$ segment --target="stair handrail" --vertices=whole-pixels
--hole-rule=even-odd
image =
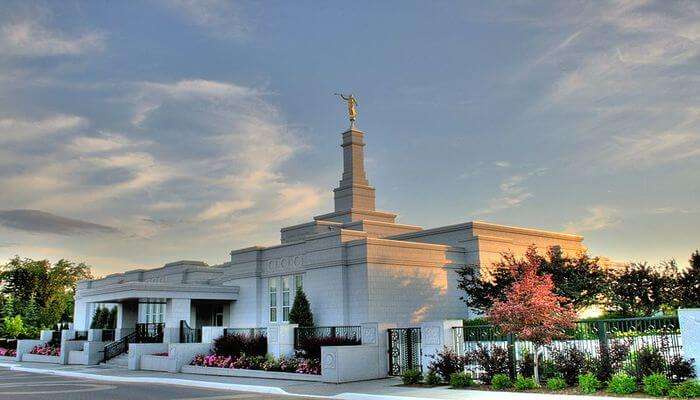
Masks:
[[[134,343],[137,339],[137,332],[133,332],[112,343],[111,343],[104,348],[103,362],[107,362],[107,361],[128,351],[128,347],[129,343]]]

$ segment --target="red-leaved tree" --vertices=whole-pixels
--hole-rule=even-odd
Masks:
[[[522,264],[522,272],[507,293],[505,300],[494,299],[494,303],[487,315],[489,321],[500,329],[503,333],[516,335],[519,339],[532,342],[535,346],[534,363],[534,379],[539,383],[539,353],[543,346],[549,344],[554,339],[567,337],[565,331],[575,327],[576,314],[570,305],[564,305],[566,299],[554,294],[554,286],[551,275],[537,275],[538,264],[535,260],[527,258],[528,262]]]

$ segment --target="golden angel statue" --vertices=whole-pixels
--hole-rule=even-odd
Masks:
[[[357,112],[356,107],[358,103],[352,94],[346,96],[346,95],[339,93],[334,94],[338,96],[343,100],[347,102],[349,121],[350,119],[350,127],[353,128],[356,120]]]

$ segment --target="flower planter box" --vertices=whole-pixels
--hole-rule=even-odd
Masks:
[[[237,377],[260,378],[272,379],[304,381],[323,382],[323,377],[319,375],[271,371],[225,368],[213,367],[207,367],[188,365],[183,365],[181,371],[183,373],[209,375],[230,376]]]
[[[11,362],[16,361],[16,357],[14,356],[9,357],[7,356],[0,356],[0,362]]]
[[[140,362],[140,369],[143,370],[157,371],[161,371],[168,372],[168,365],[170,358],[166,356],[142,355]]]
[[[32,354],[23,354],[22,357],[22,361],[29,362],[52,363],[58,364],[59,362],[59,356],[51,356]]]

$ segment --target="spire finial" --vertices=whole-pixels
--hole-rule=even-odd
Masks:
[[[357,115],[357,111],[356,108],[358,104],[353,94],[345,95],[341,93],[333,93],[338,96],[343,100],[347,102],[348,111],[348,115],[350,123],[350,129],[354,129]]]

